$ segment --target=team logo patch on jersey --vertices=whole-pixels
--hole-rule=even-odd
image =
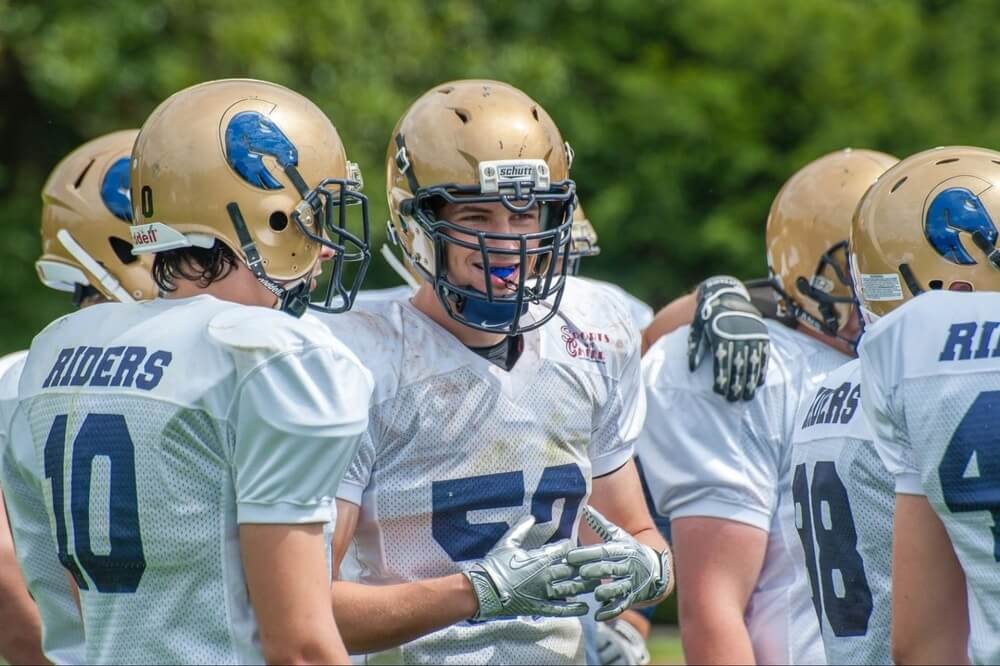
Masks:
[[[270,117],[258,111],[242,111],[233,116],[226,127],[224,141],[226,158],[230,166],[247,183],[258,188],[268,190],[277,190],[285,188],[269,170],[264,161],[264,157],[273,157],[280,167],[298,166],[298,150]]]
[[[123,157],[113,163],[104,176],[100,189],[100,193],[102,201],[108,210],[116,217],[126,222],[132,222],[130,195],[129,191],[130,177],[130,157]]]
[[[979,233],[990,245],[995,245],[999,232],[979,196],[966,187],[950,187],[938,193],[928,207],[925,216],[925,236],[937,253],[950,262],[962,265],[973,265],[977,263],[962,244],[960,234],[964,232],[971,234]]]
[[[561,326],[561,337],[566,346],[567,353],[574,358],[580,358],[600,363],[606,363],[605,352],[598,347],[599,344],[611,344],[611,338],[605,333],[601,332],[583,331],[565,325]]]

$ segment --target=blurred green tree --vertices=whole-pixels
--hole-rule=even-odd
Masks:
[[[724,272],[750,278],[766,273],[762,234],[770,200],[790,172],[821,154],[849,145],[885,150],[902,156],[933,145],[960,143],[994,146],[1000,138],[999,72],[982,59],[992,51],[1000,5],[988,1],[814,0],[645,0],[482,3],[455,0],[287,2],[178,0],[146,3],[112,0],[95,5],[63,0],[0,0],[0,221],[6,237],[0,248],[0,286],[7,318],[0,336],[0,353],[25,347],[38,329],[69,308],[68,297],[43,288],[34,276],[41,184],[58,159],[87,138],[115,129],[139,126],[156,104],[174,91],[202,80],[235,76],[271,79],[306,94],[328,112],[365,174],[379,243],[386,210],[382,187],[383,161],[391,127],[412,99],[436,83],[455,78],[498,78],[523,88],[547,108],[577,152],[574,172],[586,210],[601,235],[602,255],[585,263],[585,273],[611,279],[658,306],[710,273]],[[367,285],[384,287],[399,280],[377,259]]]

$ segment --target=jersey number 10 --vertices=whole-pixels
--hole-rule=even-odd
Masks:
[[[134,446],[123,416],[118,414],[87,414],[72,446],[72,457],[67,474],[65,458],[67,415],[63,414],[56,417],[47,439],[44,451],[44,472],[52,487],[52,510],[55,523],[58,554],[61,563],[73,576],[79,588],[85,590],[90,589],[77,563],[81,565],[100,593],[135,593],[146,567],[139,526],[134,453]],[[90,526],[90,504],[92,468],[95,458],[105,456],[110,462],[110,497],[108,523],[110,554],[96,555],[92,549]],[[64,496],[68,488],[70,494],[69,503],[75,553],[69,553]]]
[[[796,512],[801,518],[801,525],[797,527],[804,551],[812,592],[812,597],[817,616],[822,626],[821,606],[836,637],[861,636],[866,634],[873,607],[872,594],[866,577],[862,558],[857,549],[857,534],[846,490],[832,461],[820,461],[815,464],[811,490],[809,486],[805,462],[795,468],[792,489]],[[842,594],[838,594],[833,575],[835,570],[840,572]],[[818,567],[813,537],[819,548]]]

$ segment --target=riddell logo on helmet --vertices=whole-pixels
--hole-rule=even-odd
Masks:
[[[605,352],[597,347],[598,343],[611,344],[611,338],[606,333],[600,332],[583,331],[563,325],[561,329],[562,339],[566,346],[567,353],[574,358],[580,358],[600,363],[606,363]]]
[[[157,230],[151,225],[138,225],[131,228],[131,234],[134,245],[152,245],[158,243]]]

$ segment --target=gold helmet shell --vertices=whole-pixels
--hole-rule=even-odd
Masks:
[[[546,111],[525,93],[505,83],[486,80],[463,80],[437,85],[414,102],[395,126],[387,151],[386,182],[390,214],[389,233],[423,280],[432,282],[450,316],[481,330],[511,332],[509,327],[482,326],[461,317],[462,304],[482,296],[491,303],[498,302],[519,311],[528,301],[560,296],[564,282],[561,265],[570,248],[571,214],[576,187],[568,177],[573,153]],[[530,269],[522,271],[516,301],[480,294],[448,281],[442,256],[450,241],[443,229],[451,224],[435,217],[432,201],[456,203],[494,201],[519,211],[541,204],[544,231],[530,239],[531,249],[527,251]],[[501,251],[481,240],[483,256]],[[450,229],[458,234],[467,233],[460,228]],[[534,283],[523,288],[526,277]],[[537,319],[533,328],[545,322]]]
[[[131,212],[129,197],[129,165],[131,150],[139,130],[123,130],[108,134],[87,142],[70,153],[51,172],[42,190],[41,238],[43,251],[35,265],[39,278],[46,286],[62,291],[74,292],[79,287],[92,286],[108,299],[127,302],[155,298],[157,291],[151,276],[151,258],[135,256],[129,231]]]
[[[573,221],[572,225],[569,273],[575,276],[579,273],[581,258],[599,255],[601,250],[598,244],[598,236],[595,228],[584,212],[578,199],[573,214]]]
[[[851,232],[851,261],[861,309],[867,323],[872,323],[928,288],[961,291],[1000,291],[1000,251],[997,247],[1000,218],[1000,152],[977,147],[953,146],[927,150],[908,157],[887,171],[863,198],[854,215]]]
[[[779,308],[782,315],[792,317],[826,334],[835,335],[849,322],[853,302],[847,258],[847,242],[851,226],[851,217],[862,196],[883,172],[896,162],[897,158],[881,152],[859,149],[844,149],[820,157],[800,169],[785,183],[773,201],[767,220],[766,242],[769,273],[781,296]]]
[[[364,252],[367,256],[367,203],[360,194],[360,170],[347,159],[345,148],[333,124],[317,106],[298,93],[274,83],[248,79],[229,79],[201,83],[174,94],[155,109],[142,127],[133,150],[132,178],[134,215],[133,235],[137,252],[160,252],[183,247],[212,247],[217,240],[228,246],[255,274],[262,283],[281,297],[282,284],[308,282],[326,240],[344,240],[344,205],[363,203],[364,225]],[[335,245],[339,260],[351,251]],[[339,217],[341,229],[326,223]]]

